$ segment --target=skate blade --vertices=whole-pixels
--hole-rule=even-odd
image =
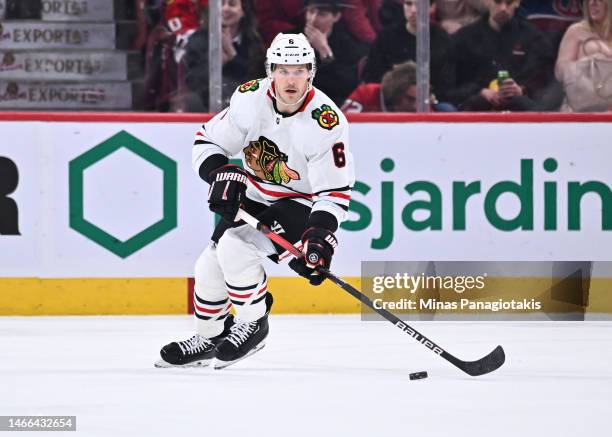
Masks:
[[[209,359],[196,361],[182,365],[171,364],[163,360],[159,360],[154,363],[154,367],[159,368],[200,368],[209,366],[213,358]]]
[[[213,368],[216,370],[220,370],[230,366],[252,355],[262,349],[265,345],[265,343],[260,343],[248,353],[245,356],[233,361],[223,361],[216,359],[214,361]]]

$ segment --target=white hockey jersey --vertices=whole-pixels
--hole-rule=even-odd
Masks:
[[[346,219],[352,188],[354,184],[354,166],[349,147],[348,124],[346,118],[333,102],[322,92],[313,88],[307,95],[299,110],[290,116],[276,112],[267,79],[249,81],[237,88],[232,97],[229,106],[209,121],[196,133],[192,157],[193,168],[197,174],[201,165],[211,155],[222,154],[228,157],[239,155],[248,173],[247,197],[268,206],[281,199],[289,198],[312,207],[312,212],[322,210],[333,214],[340,223]]]

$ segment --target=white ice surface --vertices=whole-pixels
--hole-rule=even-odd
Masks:
[[[61,435],[105,436],[196,436],[303,437],[506,436],[611,436],[612,388],[612,322],[535,322],[523,323],[413,322],[413,326],[463,360],[480,358],[500,343],[506,349],[507,363],[495,373],[475,378],[467,376],[387,322],[361,322],[357,316],[272,316],[270,321],[271,331],[265,349],[228,369],[153,369],[159,348],[167,342],[191,336],[192,321],[189,316],[141,317],[0,317],[0,415],[77,415],[77,432]],[[429,379],[410,382],[409,372],[428,370]]]

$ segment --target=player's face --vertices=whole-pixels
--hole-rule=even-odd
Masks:
[[[607,14],[607,9],[608,5],[602,0],[587,0],[586,2],[590,18],[596,23],[601,23],[605,21]]]
[[[223,0],[222,5],[222,22],[223,26],[233,26],[238,25],[241,19],[245,15],[241,4],[241,0]]]
[[[272,74],[276,93],[284,103],[290,104],[298,102],[306,92],[308,88],[308,83],[310,75],[310,71],[306,65],[278,65],[274,70]]]
[[[514,17],[516,9],[520,6],[520,0],[489,0],[488,5],[490,16],[500,27],[504,26]]]

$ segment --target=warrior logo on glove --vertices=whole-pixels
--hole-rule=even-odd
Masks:
[[[279,184],[283,183],[285,184],[293,180],[300,180],[300,174],[286,165],[288,160],[288,156],[280,151],[278,146],[275,143],[263,136],[259,136],[259,140],[250,142],[248,146],[243,149],[246,163],[255,173],[261,179]]]
[[[235,172],[216,172],[213,182],[232,181],[238,182],[243,184],[247,184],[247,178],[246,174]]]
[[[210,210],[220,215],[228,221],[233,222],[246,191],[248,176],[244,169],[234,165],[225,165],[211,172],[209,176],[211,183],[208,201]]]

